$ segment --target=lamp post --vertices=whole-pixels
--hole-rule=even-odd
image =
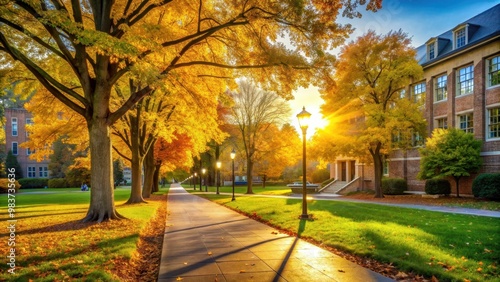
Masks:
[[[216,188],[216,194],[221,194],[219,193],[220,179],[220,174],[221,162],[218,160],[216,163],[217,171]]]
[[[306,198],[307,198],[306,165],[306,133],[309,123],[309,119],[311,115],[310,113],[305,110],[304,106],[303,109],[297,116],[300,128],[302,129],[303,141],[303,178],[302,185],[303,190],[302,209],[302,213],[300,217],[301,219],[305,219],[309,218],[308,214],[307,213],[307,202]]]
[[[196,190],[196,180],[197,174],[195,171],[194,176],[194,182],[193,180],[194,186],[194,190]],[[201,188],[200,186],[200,190],[201,192]]]
[[[235,188],[235,184],[234,167],[234,161],[236,154],[235,149],[233,148],[230,154],[230,155],[232,162],[232,201],[235,201],[235,195],[234,197]]]
[[[204,168],[203,167],[202,172],[205,184],[205,192],[207,192],[208,191],[206,177],[206,169]],[[201,179],[200,181],[200,191],[201,189]]]

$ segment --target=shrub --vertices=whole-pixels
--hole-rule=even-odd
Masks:
[[[66,178],[67,186],[65,187],[79,187],[84,183],[90,183],[91,178],[90,177],[90,170],[86,168],[73,168],[66,173]]]
[[[49,179],[48,183],[48,187],[51,188],[63,188],[68,187],[66,180],[63,178],[52,178],[54,179]]]
[[[30,188],[44,188],[48,186],[48,179],[46,178],[22,178],[18,180],[23,189]]]
[[[8,178],[1,178],[0,181],[0,193],[8,193],[9,185],[9,183],[11,183]],[[15,184],[15,188],[16,192],[18,191],[21,186],[18,181],[15,181],[14,184]],[[11,186],[10,188],[12,188]]]
[[[404,179],[398,178],[386,178],[382,179],[382,190],[384,194],[391,195],[399,195],[404,194],[404,191],[407,190],[407,183]]]
[[[473,182],[472,187],[473,196],[477,197],[489,199],[494,200],[500,200],[500,173],[483,173],[476,177]]]
[[[451,193],[451,186],[448,180],[446,179],[437,178],[435,179],[430,179],[426,180],[425,186],[425,190],[426,194],[433,195],[441,194],[448,195]]]

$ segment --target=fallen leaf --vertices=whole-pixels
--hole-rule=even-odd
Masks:
[[[240,273],[245,273],[245,270],[240,270]]]
[[[209,257],[210,256],[214,254],[212,252],[208,252]]]
[[[439,282],[439,280],[434,276],[432,276],[431,281],[432,282]]]
[[[480,266],[478,269],[477,267],[477,271],[480,272],[483,270]]]
[[[185,262],[184,261],[184,265],[187,265],[189,263]]]
[[[345,273],[345,271],[341,269],[338,269],[338,272]]]
[[[176,281],[180,281],[184,279],[180,277],[178,277],[177,276]]]

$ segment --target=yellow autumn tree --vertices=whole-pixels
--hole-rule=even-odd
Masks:
[[[166,79],[175,79],[177,72],[182,69],[200,66],[198,73],[190,72],[193,76],[212,76],[216,69],[225,68],[233,71],[232,77],[241,76],[251,77],[267,90],[275,90],[285,97],[290,97],[293,88],[319,82],[319,72],[329,70],[332,58],[323,50],[336,46],[344,40],[351,30],[350,26],[344,26],[334,22],[341,10],[347,15],[356,15],[355,7],[366,2],[366,8],[373,11],[381,7],[381,0],[277,1],[196,1],[178,0],[142,1],[109,0],[71,1],[33,1],[5,0],[0,7],[0,52],[20,62],[42,86],[69,108],[83,117],[87,125],[90,142],[92,185],[90,205],[84,221],[99,221],[122,218],[115,210],[113,184],[110,127],[140,100],[149,95]],[[114,86],[120,81],[129,79],[128,74],[135,71],[147,74],[151,81],[140,86],[125,102],[115,109],[111,109],[111,97]],[[290,39],[289,47],[279,41],[285,35]],[[61,68],[66,74],[62,80],[55,68]],[[211,47],[220,43],[224,46],[223,50]]]
[[[322,92],[322,98],[326,101],[321,110],[329,121],[329,125],[315,136],[313,156],[332,161],[338,155],[356,156],[365,159],[371,158],[374,168],[376,197],[383,197],[381,186],[381,181],[383,170],[383,158],[392,150],[395,140],[392,136],[399,136],[398,147],[403,149],[410,147],[413,134],[424,135],[426,123],[418,104],[405,95],[404,89],[411,83],[412,79],[418,79],[423,75],[423,71],[415,58],[415,51],[410,44],[410,40],[403,31],[391,32],[385,35],[379,35],[371,31],[342,48],[335,72],[329,88]]]

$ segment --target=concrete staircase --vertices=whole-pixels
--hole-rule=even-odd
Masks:
[[[335,194],[343,188],[349,183],[345,181],[336,181],[334,182],[323,190],[320,192],[324,193]]]

